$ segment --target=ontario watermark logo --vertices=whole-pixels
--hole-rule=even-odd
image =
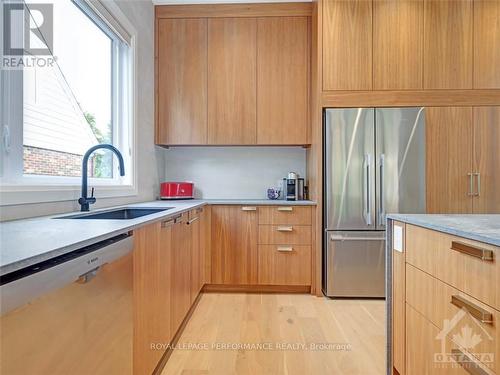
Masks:
[[[493,344],[494,339],[485,327],[483,322],[472,316],[468,309],[462,308],[450,319],[443,320],[443,328],[435,338],[440,341],[440,352],[434,353],[434,361],[436,366],[441,368],[448,367],[479,368],[478,363],[482,363],[487,367],[491,367],[494,362],[494,353],[483,351],[484,348],[493,347],[487,343]],[[454,348],[450,348],[448,343],[450,339],[458,347]]]
[[[2,69],[17,69],[53,67],[57,60],[53,53],[53,4],[49,3],[27,3],[13,2],[3,4],[3,22],[2,59],[0,63]]]

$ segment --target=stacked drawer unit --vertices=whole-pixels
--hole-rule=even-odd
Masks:
[[[258,215],[258,283],[264,285],[288,285],[311,286],[311,258],[312,234],[312,208],[308,206],[265,206],[259,208]]]
[[[500,329],[498,325],[500,321],[500,248],[495,246],[446,234],[412,225],[406,224],[406,298],[406,374],[495,374],[500,373],[498,362],[500,358]]]

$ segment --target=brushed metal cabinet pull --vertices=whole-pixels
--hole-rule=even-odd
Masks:
[[[240,209],[243,211],[256,211],[257,209],[257,207],[251,207],[245,206]]]
[[[279,226],[278,228],[277,226],[277,231],[282,232],[291,232],[293,231],[293,227],[291,226]]]
[[[492,313],[488,312],[488,311],[458,295],[452,295],[451,303],[457,307],[462,308],[468,311],[471,315],[482,323],[491,324],[493,323],[493,317]]]
[[[481,177],[480,173],[474,173],[474,174],[477,178],[477,191],[474,195],[479,197],[481,193]]]
[[[192,219],[187,222],[188,226],[189,225],[198,220],[199,218],[200,217],[196,217]]]
[[[278,209],[276,210],[283,212],[291,212],[293,211],[293,207],[289,206],[291,207],[278,207]]]
[[[488,373],[480,367],[474,359],[469,355],[465,353],[458,349],[452,349],[451,351],[452,357],[465,371],[472,375],[488,375]]]
[[[474,257],[478,258],[484,261],[494,261],[494,252],[491,250],[476,247],[457,241],[452,241],[451,250],[452,250]]]
[[[289,246],[278,246],[277,249],[277,251],[284,252],[291,252],[293,251],[293,247]]]
[[[162,221],[161,224],[161,228],[166,228],[171,226],[175,224],[175,219],[168,219],[170,220]]]
[[[474,173],[468,173],[467,175],[469,178],[469,187],[468,196],[473,196],[475,195],[474,190]]]

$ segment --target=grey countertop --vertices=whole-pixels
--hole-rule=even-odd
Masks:
[[[500,246],[500,214],[493,214],[487,215],[477,214],[473,215],[453,214],[389,214],[388,218],[399,221],[412,224],[434,230],[486,243],[498,246]]]
[[[74,215],[75,212],[50,216],[4,222],[0,223],[0,276],[31,265],[35,264],[125,232],[152,222],[158,221],[206,204],[265,205],[312,205],[316,204],[311,201],[233,200],[200,200],[154,201],[115,207],[110,207],[100,210],[94,210],[93,212],[105,211],[121,207],[143,207],[158,208],[167,207],[172,208],[166,211],[128,220],[95,220],[53,219],[57,217]]]

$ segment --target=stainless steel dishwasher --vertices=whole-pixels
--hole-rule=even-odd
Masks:
[[[0,276],[0,374],[18,374],[63,375],[132,374],[132,344],[133,332],[132,299],[133,290],[132,263],[133,235],[129,232],[114,237],[5,275]]]

